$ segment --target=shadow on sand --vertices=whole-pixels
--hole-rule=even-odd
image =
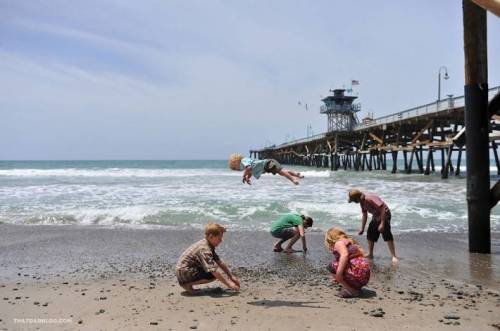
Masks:
[[[219,287],[214,287],[216,288],[210,288],[196,289],[194,293],[182,292],[181,293],[182,296],[188,297],[192,297],[207,296],[215,298],[230,297],[235,296],[239,294],[239,292],[229,290],[225,290]]]
[[[310,304],[320,303],[317,301],[298,301],[276,300],[258,300],[256,301],[247,302],[247,305],[248,304],[256,306],[262,306],[266,308],[281,307],[287,307],[310,308],[323,308],[328,309],[328,307],[325,307],[317,305],[312,305]]]
[[[362,290],[361,288],[360,296],[359,294],[358,298],[363,299],[368,299],[373,298],[377,296],[377,293],[375,291],[364,288]]]

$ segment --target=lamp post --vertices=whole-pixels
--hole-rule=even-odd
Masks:
[[[445,75],[444,73],[444,78],[445,80],[449,79],[446,66],[441,66],[438,71],[438,103],[441,99],[441,70],[444,69]]]

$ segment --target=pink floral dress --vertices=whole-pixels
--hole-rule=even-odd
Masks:
[[[343,275],[344,280],[353,288],[358,290],[367,284],[370,278],[370,266],[367,259],[363,255],[362,253],[356,245],[352,244],[347,240],[342,240],[347,247],[349,256],[348,262]],[[333,252],[334,257],[335,257],[332,263],[332,270],[336,273],[338,267],[338,263],[340,255],[335,249]]]

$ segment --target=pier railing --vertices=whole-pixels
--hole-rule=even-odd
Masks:
[[[289,145],[293,145],[297,144],[310,142],[315,140],[322,139],[326,137],[326,133],[322,133],[320,134],[314,135],[309,137],[293,140],[289,142],[283,143],[279,145],[275,145],[274,148],[281,148],[286,147]],[[264,147],[264,149],[268,148],[272,148],[270,146],[268,147]]]
[[[465,96],[458,96],[460,97],[449,98],[424,105],[412,108],[404,111],[374,119],[368,123],[364,123],[357,125],[354,129],[354,131],[362,130],[371,127],[385,124],[416,117],[427,114],[437,113],[443,111],[463,107],[465,103]],[[488,99],[489,100],[500,91],[500,86],[498,86],[488,90]]]
[[[354,112],[352,111],[357,112],[361,110],[361,106],[358,102],[354,104],[346,104],[340,105],[336,104],[330,105],[324,105],[320,106],[320,113],[325,114],[325,113],[336,112],[343,112],[347,113]]]
[[[448,98],[430,103],[393,114],[374,119],[368,123],[362,123],[355,126],[353,131],[357,131],[372,127],[389,123],[392,123],[407,119],[416,117],[427,114],[436,113],[457,108],[464,107],[465,101],[465,96],[460,96],[458,97]],[[328,133],[322,133],[313,136],[297,139],[278,145],[266,146],[261,149],[269,149],[282,148],[293,145],[315,141],[316,140],[325,138]],[[500,90],[500,86],[496,86],[488,90],[488,100],[491,100]]]

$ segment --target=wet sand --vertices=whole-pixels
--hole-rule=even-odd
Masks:
[[[208,284],[199,296],[185,296],[173,277],[173,268],[177,258],[188,245],[202,237],[202,231],[157,229],[151,230],[115,229],[87,226],[23,226],[0,224],[0,329],[13,330],[75,330],[111,330],[134,329],[183,330],[190,329],[213,330],[321,330],[333,328],[343,330],[403,329],[500,330],[500,234],[494,234],[492,255],[467,254],[467,239],[465,235],[428,233],[400,234],[395,237],[401,263],[392,267],[385,242],[377,242],[372,268],[372,277],[361,298],[341,299],[334,296],[338,288],[330,283],[325,266],[332,258],[324,249],[322,232],[311,232],[307,235],[310,251],[306,256],[300,253],[289,255],[272,252],[273,237],[264,232],[227,232],[218,253],[231,266],[242,281],[241,291],[237,293],[221,289],[217,283]],[[357,238],[365,245],[365,238]]]

